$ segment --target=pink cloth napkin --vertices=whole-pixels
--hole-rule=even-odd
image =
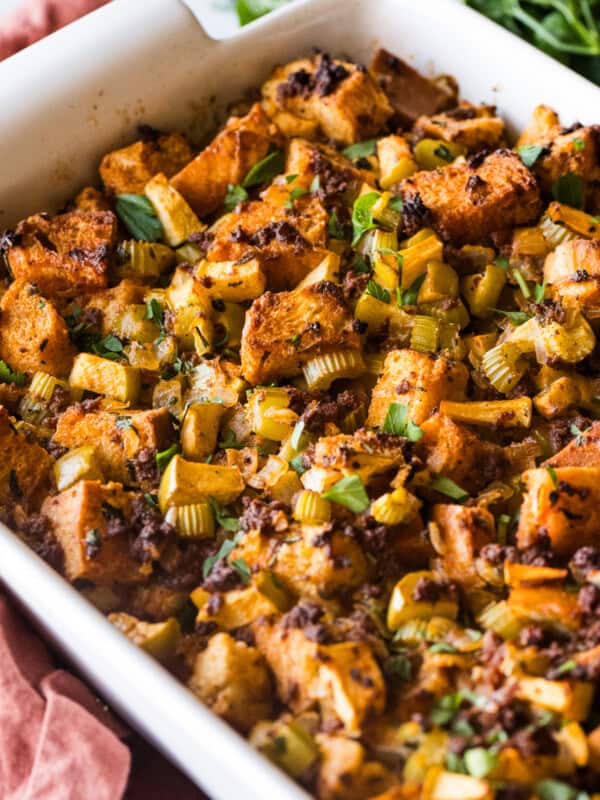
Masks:
[[[11,608],[5,598],[0,595],[0,799],[9,800],[122,800],[201,800],[202,794],[148,745],[128,731],[79,679],[61,669],[56,669],[48,650]]]
[[[107,3],[109,0],[25,0],[22,4],[13,12],[0,22],[0,60],[7,57],[89,12],[94,10]]]

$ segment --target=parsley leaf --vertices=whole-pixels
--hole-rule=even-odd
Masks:
[[[0,360],[0,383],[10,383],[20,387],[24,386],[26,381],[26,377],[24,373],[17,371],[13,371],[5,361]]]
[[[556,471],[553,466],[547,465],[546,469],[551,478],[553,484],[555,488],[558,488],[558,479]]]
[[[434,151],[434,155],[443,160],[449,163],[453,161],[454,157],[447,146],[443,144],[439,144]]]
[[[507,271],[509,267],[509,261],[508,257],[500,256],[495,259],[494,264],[502,268],[503,270]]]
[[[419,441],[423,435],[422,429],[409,419],[409,408],[407,405],[398,403],[391,403],[389,407],[382,427],[383,432],[407,437],[410,441],[415,442]]]
[[[376,152],[377,141],[376,138],[357,143],[346,148],[342,151],[344,156],[352,161],[356,161],[362,158],[372,155]]]
[[[412,673],[412,664],[407,655],[403,653],[399,653],[386,659],[384,663],[384,672],[390,677],[396,677],[403,681],[407,681],[411,679]]]
[[[577,800],[585,798],[590,799],[588,795],[561,781],[549,778],[537,782],[534,787],[535,794],[542,800]]]
[[[584,188],[584,183],[581,177],[573,173],[569,172],[556,180],[552,187],[552,194],[555,200],[575,208],[581,208],[583,204]]]
[[[165,470],[173,457],[180,452],[179,444],[175,443],[165,451],[157,452],[155,457],[157,466],[161,474]]]
[[[238,442],[235,434],[233,430],[227,429],[223,438],[218,444],[219,448],[224,449],[244,449],[246,445],[244,443]]]
[[[285,163],[285,155],[283,151],[279,150],[275,150],[269,154],[250,169],[242,183],[242,188],[250,188],[265,183],[269,182],[284,169]]]
[[[227,211],[233,211],[240,203],[245,202],[248,198],[248,192],[242,186],[238,185],[228,184],[227,192],[224,201],[224,206]]]
[[[134,238],[141,241],[155,242],[161,238],[163,230],[160,222],[151,203],[144,195],[128,194],[117,195],[116,204],[116,213]]]
[[[163,309],[159,302],[156,298],[151,298],[146,305],[146,310],[145,319],[152,321],[157,325],[160,331],[159,343],[163,340],[166,334],[164,323],[164,314]]]
[[[95,354],[101,357],[111,360],[117,360],[122,356],[124,348],[122,341],[115,334],[110,334],[102,339],[96,340],[92,342],[92,349]]]
[[[371,279],[368,282],[366,289],[366,294],[373,296],[376,299],[382,302],[386,303],[390,302],[390,292],[375,281]]]
[[[240,24],[244,26],[256,20],[272,11],[277,9],[286,4],[289,0],[236,0],[236,10]]]
[[[520,325],[531,319],[532,315],[522,311],[509,311],[496,308],[492,308],[491,310],[503,315],[513,322],[517,325]]]
[[[541,284],[536,283],[534,289],[534,299],[536,303],[542,303],[544,299],[546,287],[546,283],[545,278]]]
[[[290,460],[289,463],[290,467],[299,475],[303,475],[306,470],[303,463],[302,454],[299,454]]]
[[[343,478],[331,487],[328,491],[323,494],[323,497],[347,508],[354,513],[358,514],[364,512],[369,506],[370,502],[361,478],[357,475],[351,475]]]
[[[218,525],[228,531],[235,532],[239,529],[239,522],[237,518],[230,516],[226,508],[224,507],[213,498],[209,498],[209,502]]]
[[[441,653],[454,654],[458,652],[457,648],[451,644],[446,642],[437,642],[439,643],[432,644],[429,648],[429,652],[434,653]]]
[[[522,162],[526,167],[531,168],[533,167],[545,149],[543,146],[531,144],[533,145],[524,145],[518,148],[518,152]]]
[[[357,198],[354,204],[352,214],[353,236],[352,245],[356,246],[364,234],[368,231],[376,227],[373,219],[372,208],[379,199],[381,195],[377,192],[370,192]]]
[[[575,437],[576,446],[582,446],[585,436],[585,432],[580,429],[575,423],[572,423],[569,428],[569,432]]]
[[[574,659],[569,659],[561,664],[555,669],[553,671],[553,676],[557,677],[566,674],[570,672],[577,667],[577,663]]]
[[[427,272],[416,278],[408,289],[403,292],[400,288],[397,289],[397,296],[398,306],[416,305],[419,292],[422,285],[425,280]]]
[[[328,224],[328,233],[332,239],[340,240],[344,240],[346,236],[344,228],[340,223],[337,216],[336,210],[334,209],[331,214]]]
[[[480,779],[486,777],[496,766],[499,757],[493,752],[482,747],[469,748],[464,754],[464,760],[466,768],[469,774],[476,778]]]
[[[584,150],[585,148],[585,142],[583,139],[579,138],[574,138],[573,141],[573,148],[575,152],[579,152]]]
[[[240,542],[243,537],[243,532],[239,532],[231,539],[225,539],[222,543],[217,553],[206,558],[203,563],[202,573],[205,580],[212,570],[216,563],[224,559],[228,559],[229,556]],[[245,562],[241,559],[236,559],[239,568],[240,561],[246,566]]]
[[[470,494],[452,480],[442,475],[438,475],[429,485],[429,488],[441,493],[459,502],[466,500]]]
[[[295,200],[305,195],[309,194],[308,190],[302,187],[296,187],[290,191],[289,197],[285,204],[285,209],[293,209]]]

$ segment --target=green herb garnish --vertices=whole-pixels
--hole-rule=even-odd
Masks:
[[[372,155],[376,152],[377,140],[375,139],[371,139],[351,145],[342,151],[344,156],[353,161],[357,161],[361,159]]]
[[[552,187],[552,194],[555,200],[562,203],[578,209],[583,206],[584,188],[584,184],[583,180],[580,176],[573,173],[567,173],[556,180]]]
[[[459,502],[466,500],[469,497],[469,493],[449,478],[439,474],[429,485],[429,488],[441,493]]]
[[[179,444],[175,443],[165,451],[157,452],[155,457],[157,466],[161,474],[165,470],[168,465],[173,457],[180,452]]]
[[[0,383],[9,383],[21,387],[25,385],[26,377],[24,373],[17,371],[13,371],[5,361],[0,360]]]
[[[380,194],[376,192],[370,192],[357,198],[354,204],[352,216],[353,232],[352,246],[356,246],[364,234],[375,227],[372,211],[373,207],[380,198]]]
[[[161,238],[163,232],[162,225],[151,203],[144,195],[128,194],[122,194],[117,196],[115,209],[117,214],[134,238],[141,241],[156,242]]]
[[[522,162],[526,167],[531,168],[533,167],[545,149],[543,146],[531,144],[533,145],[524,145],[518,148],[518,152]]]
[[[415,442],[419,441],[423,435],[422,429],[409,419],[409,408],[407,405],[398,403],[391,403],[388,409],[382,428],[384,432],[407,437],[410,441]]]
[[[229,184],[224,201],[224,206],[227,211],[233,211],[239,204],[248,200],[248,192],[242,186],[238,185]]]
[[[386,303],[390,303],[390,294],[388,290],[383,287],[374,280],[370,279],[367,285],[366,294],[373,296],[376,299],[382,302]]]
[[[354,513],[358,514],[364,512],[369,506],[370,502],[363,483],[359,475],[351,475],[343,478],[331,487],[328,491],[323,494],[324,498],[343,506],[347,508]]]
[[[283,151],[275,150],[269,154],[263,159],[253,166],[247,174],[242,183],[242,187],[246,189],[265,183],[269,182],[284,169],[285,163],[285,155]]]

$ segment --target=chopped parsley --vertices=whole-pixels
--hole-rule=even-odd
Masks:
[[[0,360],[0,383],[5,383],[13,384],[19,387],[25,386],[26,381],[26,377],[24,373],[17,371],[13,371],[5,361]]]
[[[224,449],[236,449],[240,450],[245,448],[247,446],[243,443],[237,441],[237,438],[233,430],[227,429],[223,438],[218,444],[219,448]]]
[[[511,321],[517,325],[520,325],[526,322],[533,317],[532,315],[526,312],[522,311],[509,311],[496,308],[492,308],[492,310],[507,317]]]
[[[131,194],[122,194],[117,196],[116,203],[116,212],[120,219],[135,239],[142,241],[155,242],[161,238],[163,232],[162,225],[151,202],[143,195]]]
[[[158,468],[161,473],[165,470],[173,457],[180,452],[179,444],[174,444],[166,450],[156,453],[155,459]]]
[[[357,475],[351,475],[343,478],[331,487],[328,491],[323,494],[324,498],[343,506],[357,514],[364,512],[369,506],[370,502],[361,478]]]
[[[575,437],[575,442],[576,446],[582,446],[584,441],[585,432],[580,429],[575,423],[572,423],[569,428],[569,432]]]
[[[297,187],[292,189],[289,195],[289,197],[285,204],[285,208],[289,210],[293,209],[295,200],[305,195],[309,194],[308,190],[302,187]]]
[[[376,154],[377,139],[371,139],[351,145],[342,151],[344,156],[353,161],[357,161],[361,159]]]
[[[421,287],[426,277],[426,273],[423,273],[414,280],[410,287],[403,292],[399,286],[397,290],[397,303],[399,307],[417,304],[418,295]]]
[[[429,652],[436,653],[455,654],[459,652],[455,646],[449,643],[445,642],[437,642],[439,643],[432,644],[429,648]]]
[[[583,139],[579,138],[574,138],[573,141],[573,150],[576,152],[580,152],[584,150],[585,148],[585,142]]]
[[[388,290],[383,287],[374,280],[370,279],[367,285],[366,290],[366,294],[373,296],[376,299],[382,302],[386,303],[390,303],[390,294]]]
[[[230,515],[226,508],[213,498],[209,498],[209,502],[218,525],[228,531],[235,532],[239,529],[239,522],[237,518]]]
[[[357,198],[354,204],[352,214],[353,236],[352,245],[356,246],[364,234],[375,227],[372,211],[373,207],[380,198],[379,192],[370,192]]]
[[[285,155],[283,151],[279,150],[275,150],[269,154],[250,169],[242,183],[242,187],[245,189],[260,185],[269,182],[284,169],[285,163]]]
[[[503,256],[499,256],[495,259],[494,263],[497,267],[498,266],[504,270],[507,271],[509,267],[509,259]]]
[[[575,208],[580,208],[583,206],[584,190],[584,184],[583,179],[578,175],[570,172],[556,179],[552,187],[552,194],[555,200],[559,202]]]
[[[230,184],[228,186],[226,195],[224,201],[224,206],[227,211],[233,211],[239,204],[248,200],[248,192],[242,186]]]
[[[469,493],[449,478],[443,475],[439,475],[429,484],[429,488],[447,496],[461,503],[469,497]]]
[[[532,168],[545,150],[544,146],[532,144],[533,145],[524,145],[518,148],[518,152],[522,162],[527,168]]]
[[[553,466],[547,465],[546,469],[550,477],[555,488],[558,488],[558,479],[556,471]]]
[[[146,310],[145,319],[154,322],[160,330],[160,334],[158,339],[158,343],[164,340],[166,333],[164,321],[164,312],[162,307],[156,298],[151,298],[146,305]]]
[[[467,772],[472,776],[480,779],[485,777],[494,770],[498,762],[498,758],[497,754],[490,750],[480,747],[467,749],[463,757]]]
[[[203,563],[202,573],[204,579],[208,578],[212,570],[217,563],[222,560],[226,560],[243,538],[243,532],[238,532],[233,538],[224,540],[216,554],[205,559]],[[227,563],[229,563],[235,569],[244,584],[248,584],[251,574],[250,569],[244,559],[240,558]]]
[[[406,437],[413,442],[419,441],[423,435],[423,430],[409,418],[409,408],[407,405],[398,403],[391,403],[388,409],[382,428],[385,433],[389,433]]]
[[[453,162],[454,158],[448,147],[443,144],[439,144],[434,151],[434,155],[448,163]]]
[[[331,214],[329,219],[328,226],[328,231],[329,235],[332,239],[339,240],[345,240],[346,236],[345,229],[340,223],[337,216],[336,210],[334,209]]]

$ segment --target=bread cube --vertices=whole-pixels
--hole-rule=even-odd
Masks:
[[[561,467],[596,467],[600,468],[600,422],[593,422],[591,426],[583,432],[581,436],[573,436],[573,439],[561,450],[546,460],[542,466]]]
[[[120,416],[104,411],[87,412],[79,405],[72,405],[59,418],[53,439],[55,443],[71,449],[87,445],[97,446],[96,459],[99,467],[107,478],[129,485],[137,486],[135,471],[131,467],[131,461],[143,450],[162,451],[168,448],[173,439],[173,430],[169,413],[166,408],[150,410],[125,412]]]
[[[549,107],[544,105],[538,105],[533,111],[530,119],[526,127],[521,133],[516,143],[517,147],[525,146],[533,144],[538,144],[552,139],[561,134],[562,129],[559,118],[555,111]]]
[[[394,111],[394,119],[401,127],[410,127],[420,116],[433,114],[455,106],[457,102],[457,88],[455,82],[446,76],[433,80],[428,79],[399,58],[384,49],[378,49],[370,66],[370,71],[387,97]]]
[[[433,472],[443,474],[471,493],[475,493],[491,482],[500,478],[505,464],[504,452],[502,447],[482,439],[466,427],[456,423],[450,418],[441,414],[436,414],[422,424],[423,436],[418,445],[419,452],[423,455],[428,468]]]
[[[570,556],[580,547],[598,544],[600,527],[600,467],[584,466],[561,466],[554,468],[550,466],[527,470],[522,478],[527,490],[521,509],[517,537],[518,547],[525,548],[534,545],[543,530],[550,538],[553,550],[561,556]]]
[[[73,211],[48,219],[41,215],[28,218],[18,226],[19,242],[8,251],[8,261],[15,279],[35,283],[40,292],[51,297],[72,297],[79,293],[99,291],[107,286],[108,257],[116,242],[117,224],[116,218],[111,211]]]
[[[42,295],[34,284],[16,280],[10,286],[0,301],[0,358],[9,364],[12,369],[30,373],[43,371],[60,378],[65,377],[69,374],[76,351],[70,340],[67,325],[51,301]]]
[[[444,547],[442,558],[442,565],[449,578],[466,587],[476,585],[479,581],[474,561],[482,547],[494,541],[495,535],[495,521],[493,515],[484,507],[449,504],[438,504],[433,506],[433,520],[438,527]]]
[[[379,761],[369,761],[366,748],[358,740],[339,735],[322,734],[316,736],[321,754],[317,779],[318,797],[324,800],[362,800],[366,797],[375,799],[373,793],[379,793],[394,782],[394,774]],[[387,794],[379,796],[384,800],[396,800],[396,794],[388,798]],[[411,794],[404,794],[397,800],[411,800]]]
[[[254,165],[266,157],[271,147],[281,145],[281,137],[276,127],[268,118],[259,103],[253,105],[248,114],[242,118],[234,117],[230,118],[225,127],[197,157],[172,177],[171,182],[175,189],[180,192],[197,214],[202,217],[216,210],[223,204],[229,185],[240,185],[249,171]]]
[[[535,164],[534,170],[540,181],[541,187],[546,193],[550,193],[555,182],[562,176],[570,174],[580,177],[584,182],[584,201],[592,197],[593,193],[593,187],[600,179],[600,126],[595,126],[580,127],[556,136],[549,141],[539,142],[548,148],[549,152],[543,154]]]
[[[270,716],[272,709],[272,689],[270,676],[263,658],[258,650],[241,641],[237,641],[225,633],[216,633],[209,641],[207,648],[197,655],[194,664],[193,674],[188,683],[189,688],[216,713],[238,729],[246,733],[260,720]]]
[[[367,422],[369,426],[382,426],[391,403],[408,404],[410,420],[419,425],[430,417],[438,407],[442,400],[463,400],[469,373],[463,363],[452,361],[442,356],[438,357],[407,349],[390,351],[386,357],[382,374],[373,390]]]
[[[99,320],[92,327],[104,336],[111,334],[115,329],[123,312],[130,306],[142,303],[147,287],[126,278],[113,287],[77,298],[74,304],[88,314],[81,315],[88,319]]]
[[[273,112],[280,111],[288,112],[300,118],[317,121],[324,136],[346,145],[369,138],[379,132],[392,113],[392,109],[386,96],[366,69],[355,64],[331,58],[327,53],[321,53],[314,57],[296,60],[276,69],[271,77],[263,86],[262,92],[267,108]]]
[[[176,133],[147,137],[128,146],[111,152],[103,157],[100,167],[100,174],[105,187],[113,194],[143,194],[146,185],[157,173],[163,173],[169,178],[184,167],[192,158],[192,152],[184,137]]]
[[[0,504],[11,509],[18,503],[38,509],[41,497],[50,487],[50,473],[52,465],[52,458],[41,446],[34,442],[29,441],[15,430],[7,410],[4,406],[0,405],[0,443],[3,455],[0,465]]]
[[[559,244],[557,248],[547,256],[544,265],[544,279],[558,297],[571,299],[582,310],[598,309],[600,305],[600,240],[574,239]]]
[[[420,116],[416,121],[413,132],[416,138],[420,139],[425,137],[463,145],[468,152],[476,153],[485,148],[494,149],[500,146],[504,137],[505,129],[503,120],[497,116],[495,106],[476,106],[463,100],[456,108],[431,116]]]
[[[185,505],[195,503],[211,497],[218,502],[225,504],[232,502],[242,493],[245,484],[238,469],[211,464],[188,461],[175,454],[169,463],[162,476],[159,492],[159,503],[162,513],[172,505]]]
[[[433,171],[421,171],[407,179],[401,184],[401,194],[404,203],[403,216],[406,231],[410,236],[425,227],[433,227],[444,241],[457,245],[482,242],[492,233],[536,221],[541,210],[539,189],[535,178],[516,153],[508,150],[498,150],[484,157],[477,156],[469,161],[461,161]]]
[[[359,350],[361,338],[353,325],[352,317],[344,302],[340,287],[329,282],[320,282],[292,292],[266,293],[254,301],[246,315],[241,348],[242,373],[247,381],[253,385],[266,384],[275,378],[291,377],[300,373],[303,364],[318,355],[342,349]]]
[[[83,579],[103,584],[136,582],[143,579],[139,564],[129,555],[129,542],[126,534],[109,531],[109,524],[112,518],[120,517],[126,520],[130,511],[130,499],[119,484],[111,483],[104,485],[97,481],[80,481],[72,487],[55,496],[48,496],[42,504],[41,513],[48,517],[54,534],[63,549],[65,574],[70,581]]]

